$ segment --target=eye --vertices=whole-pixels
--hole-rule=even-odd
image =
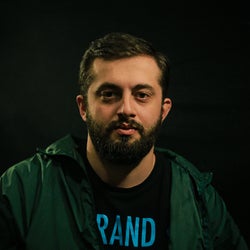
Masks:
[[[105,90],[107,91],[102,91],[101,94],[101,96],[107,98],[112,98],[110,97],[114,96],[114,92],[110,90]]]
[[[112,90],[102,90],[100,93],[101,100],[105,102],[110,102],[115,100],[119,98],[119,94],[116,91]]]
[[[151,96],[151,93],[149,93],[146,91],[139,91],[135,93],[135,98],[140,101],[144,102],[148,100]]]

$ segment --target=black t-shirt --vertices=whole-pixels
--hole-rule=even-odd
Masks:
[[[171,176],[170,162],[162,155],[156,151],[156,163],[150,175],[143,183],[131,188],[121,188],[113,187],[103,182],[96,174],[87,161],[86,163],[89,174],[94,190],[94,195],[96,203],[96,219],[102,241],[105,249],[111,250],[114,249],[140,249],[155,250],[168,249],[169,229],[170,186]]]

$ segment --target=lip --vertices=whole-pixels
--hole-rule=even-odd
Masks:
[[[132,135],[136,133],[136,129],[132,128],[120,128],[116,129],[116,132],[120,135]]]

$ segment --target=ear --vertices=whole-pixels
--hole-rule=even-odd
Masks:
[[[162,107],[162,122],[164,121],[168,114],[172,106],[172,102],[170,98],[166,98],[163,100]]]
[[[85,122],[86,120],[86,108],[84,104],[84,97],[81,95],[77,95],[76,98],[76,100],[78,107],[80,115]]]

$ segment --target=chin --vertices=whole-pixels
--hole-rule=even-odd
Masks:
[[[117,135],[111,138],[111,139],[114,143],[118,143],[123,142],[130,143],[130,144],[141,139],[140,138],[139,136],[129,135]]]

